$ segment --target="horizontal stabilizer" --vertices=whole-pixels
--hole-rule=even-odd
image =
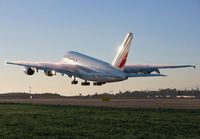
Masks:
[[[159,74],[128,74],[128,77],[154,77],[161,76],[165,76],[167,75]]]
[[[155,66],[151,66],[159,69],[163,69],[176,68],[182,68],[191,67],[196,68],[196,65],[159,65]]]

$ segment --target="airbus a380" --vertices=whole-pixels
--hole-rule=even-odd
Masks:
[[[163,76],[167,76],[160,73],[159,69],[175,68],[196,67],[193,65],[138,65],[126,65],[127,57],[128,57],[129,51],[133,37],[133,33],[128,33],[123,42],[114,60],[111,65],[108,63],[86,55],[77,52],[71,51],[67,52],[60,62],[55,63],[45,62],[26,62],[22,61],[10,62],[6,62],[6,64],[10,64],[14,65],[23,66],[24,68],[24,72],[28,75],[32,75],[39,70],[43,70],[46,76],[55,76],[57,72],[58,73],[65,74],[69,76],[69,77],[73,77],[72,84],[78,84],[78,82],[75,77],[77,77],[84,80],[85,81],[80,84],[87,87],[91,83],[87,81],[92,81],[93,85],[100,86],[103,84],[112,82],[116,82],[126,80],[131,77],[144,77]]]

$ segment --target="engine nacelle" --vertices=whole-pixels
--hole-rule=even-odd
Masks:
[[[35,73],[35,69],[31,67],[25,67],[24,69],[24,73],[28,75],[33,75]]]
[[[45,75],[48,76],[52,76],[56,75],[56,72],[53,70],[50,71],[44,70]]]

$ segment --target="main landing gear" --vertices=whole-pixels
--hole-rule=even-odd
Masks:
[[[98,82],[94,82],[93,85],[96,86],[102,86],[103,83]]]
[[[101,86],[106,83],[96,82],[94,82],[93,85],[96,86]],[[84,86],[89,86],[90,84],[90,82],[84,81],[86,82],[82,82],[81,85]]]
[[[93,85],[96,86],[101,86],[106,83],[98,82],[93,82]],[[90,86],[90,81],[89,83],[86,79],[84,83],[83,81],[81,84],[83,86]],[[78,83],[78,81],[77,81],[75,76],[73,81],[71,81],[72,86],[73,85],[79,84]]]
[[[89,86],[90,84],[90,82],[84,81],[86,82],[82,82],[81,85],[84,86]]]

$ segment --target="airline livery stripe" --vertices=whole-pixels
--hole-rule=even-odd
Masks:
[[[116,65],[118,61],[118,65],[120,61],[118,60],[122,59],[123,53],[124,51],[127,52],[126,50],[130,48],[130,44],[132,39],[132,37],[127,36],[125,40],[121,46],[122,47],[123,47],[121,51],[119,51],[115,60]],[[125,52],[124,56],[126,54]]]
[[[125,45],[128,46],[128,47],[123,48],[119,54],[119,56],[117,60],[115,61],[120,62],[119,60],[123,58],[122,57],[127,53],[127,48],[129,51],[130,45],[130,40],[128,44]],[[122,46],[124,46],[123,44]]]
[[[123,59],[125,55],[126,55],[129,50],[130,46],[130,43],[128,44],[129,46],[124,49],[126,50],[122,50],[120,55],[119,56],[119,57],[116,61],[116,66],[118,67]]]
[[[128,48],[124,51],[123,51],[121,55],[120,56],[120,57],[117,61],[116,67],[117,66],[118,67],[126,55],[129,50]]]
[[[125,64],[127,60],[128,54],[128,52],[119,66],[119,68],[122,68]]]
[[[129,48],[125,48],[127,49],[123,51],[122,52],[119,59],[117,59],[116,64],[117,68],[119,66],[128,52],[129,50]]]

